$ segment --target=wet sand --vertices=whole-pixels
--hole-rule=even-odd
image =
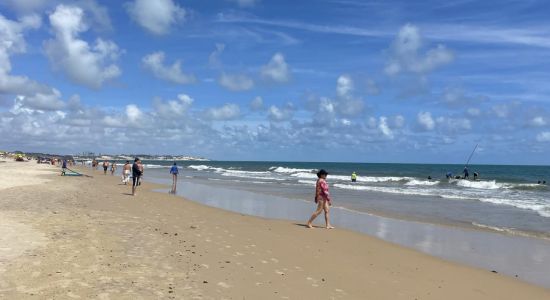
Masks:
[[[170,195],[148,191],[162,186],[144,182],[136,197],[129,196],[130,186],[120,185],[119,176],[103,175],[101,171],[81,169],[95,178],[63,177],[52,174],[33,175],[42,182],[25,186],[3,186],[0,192],[0,230],[13,233],[4,237],[0,246],[0,299],[38,299],[47,298],[72,299],[315,299],[549,299],[550,291],[506,276],[445,261],[371,237],[345,230],[306,229],[301,224],[247,216],[205,206]],[[0,182],[9,176],[1,171],[5,164],[0,165]]]

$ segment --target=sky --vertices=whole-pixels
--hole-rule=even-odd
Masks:
[[[117,1],[95,0],[3,0],[0,4],[0,150],[76,154],[81,152],[171,154],[193,155],[222,160],[323,161],[365,162],[464,163],[475,146],[479,145],[471,162],[483,164],[550,164],[550,35],[549,2],[541,0],[497,1],[449,0],[445,1],[317,0],[288,1],[248,0],[150,0]]]

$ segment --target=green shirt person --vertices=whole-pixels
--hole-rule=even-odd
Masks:
[[[351,176],[351,180],[352,182],[356,182],[357,180],[357,176],[356,172],[353,172]]]

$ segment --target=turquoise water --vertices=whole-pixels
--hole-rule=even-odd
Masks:
[[[504,232],[540,235],[550,238],[550,189],[548,185],[538,184],[538,181],[550,181],[550,166],[540,166],[469,165],[470,177],[475,172],[479,173],[478,180],[447,179],[444,174],[451,172],[456,175],[462,175],[463,165],[415,164],[327,163],[305,162],[250,162],[228,161],[206,161],[202,162],[184,161],[177,163],[186,181],[251,191],[262,194],[279,196],[291,199],[311,201],[316,178],[315,172],[322,167],[329,172],[328,180],[335,205],[355,211],[383,214],[403,218],[430,222],[456,224],[488,228]],[[168,166],[173,162],[145,161],[146,175],[161,178],[168,175]],[[350,176],[353,171],[358,174],[358,181],[352,184]]]

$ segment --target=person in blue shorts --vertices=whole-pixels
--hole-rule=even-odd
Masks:
[[[173,181],[172,186],[172,190],[169,192],[172,193],[176,193],[177,182],[177,178],[179,171],[176,162],[174,162],[173,165],[170,170],[170,174],[172,174]]]

